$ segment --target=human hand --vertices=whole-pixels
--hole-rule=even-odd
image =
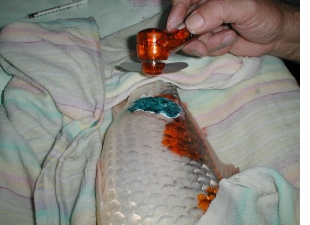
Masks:
[[[182,50],[189,54],[199,56],[213,56],[222,55],[228,52],[240,56],[259,56],[264,54],[268,54],[295,61],[299,61],[300,35],[299,19],[300,17],[299,8],[274,0],[172,0],[173,6],[167,21],[167,29],[172,30],[185,21],[185,25],[190,32],[199,36],[199,37],[183,46]],[[196,8],[192,13],[191,8]]]

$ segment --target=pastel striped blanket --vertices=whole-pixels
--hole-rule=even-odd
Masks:
[[[178,86],[181,98],[187,105],[222,160],[231,162],[240,167],[241,172],[229,179],[223,179],[220,184],[220,192],[199,224],[206,224],[209,220],[214,224],[235,224],[281,224],[298,224],[299,216],[299,88],[294,79],[279,59],[269,56],[258,58],[240,58],[228,54],[221,57],[193,58],[177,54],[171,57],[170,61],[187,61],[190,67],[182,71],[151,79],[136,73],[131,73],[118,69],[119,62],[132,60],[133,53],[126,47],[128,38],[143,26],[156,26],[161,14],[148,20],[101,39],[98,34],[98,28],[93,18],[58,20],[45,23],[14,23],[3,28],[0,35],[0,62],[5,71],[14,76],[4,91],[4,103],[0,107],[0,221],[5,224],[96,224],[95,209],[95,185],[96,163],[100,156],[104,134],[112,119],[111,107],[124,99],[138,86],[156,79],[162,79]]]

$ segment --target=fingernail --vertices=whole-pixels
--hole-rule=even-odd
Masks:
[[[174,29],[181,24],[182,24],[182,21],[177,20],[174,18],[170,18],[170,19],[167,23],[167,30],[169,31]]]
[[[196,50],[192,50],[191,52],[190,50],[191,55],[198,56],[199,57],[203,57],[203,54],[200,54],[202,53]]]
[[[227,35],[223,38],[222,43],[224,46],[227,46],[235,42],[236,38],[232,35],[230,34],[228,35]]]
[[[194,32],[199,29],[204,25],[204,21],[202,17],[197,13],[195,13],[191,15],[187,18],[186,22],[186,26],[188,30],[192,33],[196,33]]]

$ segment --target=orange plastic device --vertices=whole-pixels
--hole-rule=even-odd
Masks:
[[[165,63],[160,61],[168,59],[170,52],[176,51],[182,47],[182,45],[192,37],[192,35],[184,26],[182,29],[171,31],[164,30],[155,28],[151,28],[140,31],[137,35],[137,43],[136,45],[138,58],[142,61],[142,72],[149,75],[157,75],[162,74],[165,67]]]

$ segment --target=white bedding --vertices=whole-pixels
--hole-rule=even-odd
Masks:
[[[0,220],[8,224],[32,224],[36,222],[40,224],[95,224],[95,191],[94,186],[96,163],[100,155],[104,134],[112,119],[110,108],[122,100],[136,87],[153,80],[136,73],[131,73],[118,69],[119,62],[130,61],[135,49],[127,43],[140,29],[156,26],[164,26],[160,22],[165,14],[160,14],[168,5],[160,5],[158,1],[130,1],[102,1],[91,0],[86,4],[82,5],[79,10],[74,8],[57,14],[48,15],[31,21],[40,21],[45,23],[14,23],[2,29],[0,37],[0,63],[6,72],[0,75],[2,87],[11,79],[5,90],[4,100],[0,108]],[[229,179],[221,181],[223,188],[205,216],[200,221],[200,225],[211,219],[216,224],[222,224],[222,220],[228,216],[230,225],[248,224],[251,220],[258,224],[299,224],[300,150],[299,86],[280,59],[268,55],[256,58],[235,57],[229,54],[219,57],[195,58],[177,54],[170,57],[170,61],[185,61],[189,63],[189,67],[179,72],[166,75],[152,79],[162,79],[177,85],[181,98],[186,104],[222,161],[233,163],[241,168],[241,173]],[[35,10],[31,11],[18,7],[16,18],[40,9],[37,5],[30,8]],[[60,3],[56,1],[49,1],[46,6],[52,7]],[[246,193],[252,197],[239,202],[241,196]],[[258,202],[262,207],[257,211],[255,206]],[[227,214],[216,213],[224,209]],[[119,14],[123,16],[128,19],[120,20]],[[6,16],[6,21],[16,20]],[[264,210],[268,204],[270,210]]]
[[[100,37],[104,37],[110,34],[148,18],[156,14],[167,6],[168,1],[154,0],[138,1],[140,0],[88,0],[88,2],[79,6],[79,8],[75,7],[61,11],[30,19],[21,19],[29,14],[75,2],[68,0],[60,0],[38,1],[40,0],[28,1],[25,5],[24,1],[18,0],[13,0],[11,1],[2,1],[0,9],[0,28],[10,23],[18,21],[41,22],[45,22],[55,20],[61,18],[61,19],[70,18],[81,18],[94,17],[99,27],[99,31]],[[11,77],[0,67],[0,96],[2,100],[2,92]],[[118,15],[122,15],[121,19]],[[1,99],[0,104],[3,104]]]

